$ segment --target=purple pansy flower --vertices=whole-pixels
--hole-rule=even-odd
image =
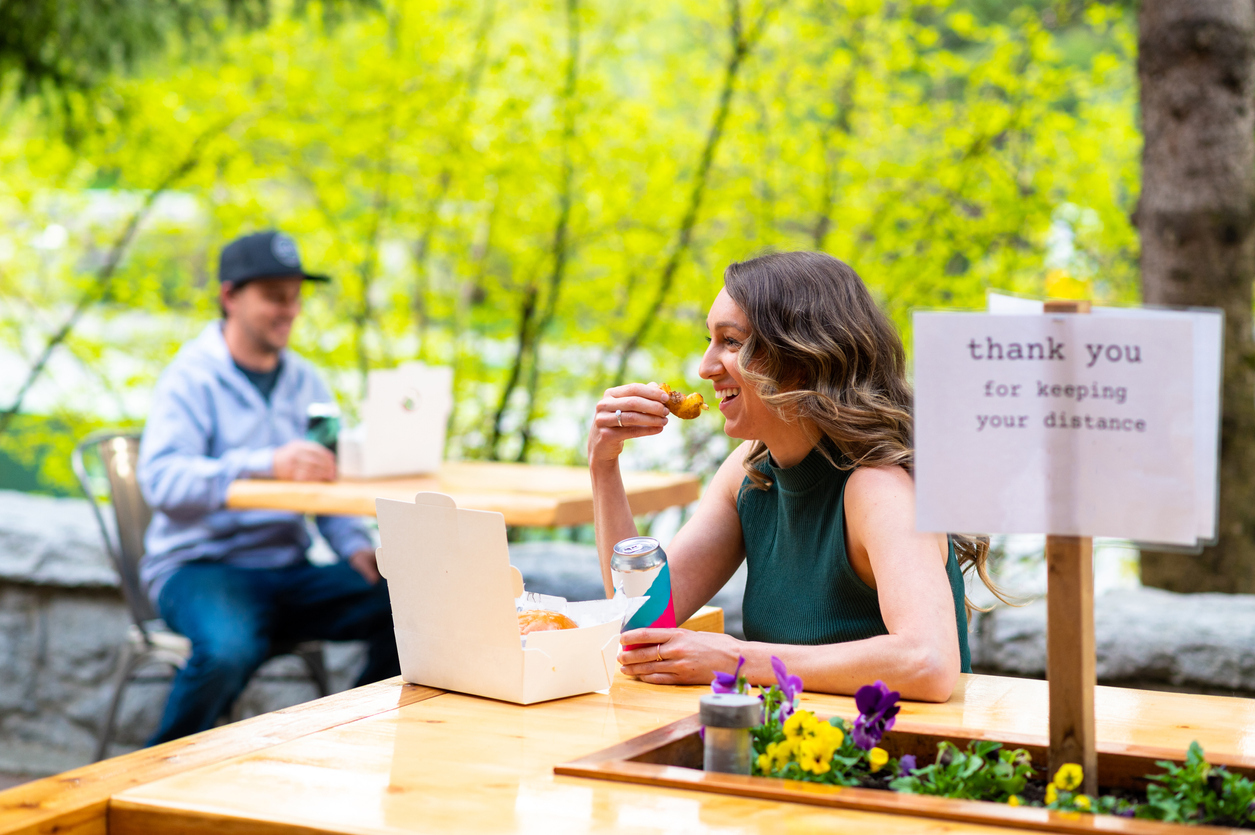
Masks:
[[[745,661],[744,657],[740,656],[735,671],[731,673],[716,672],[711,684],[712,691],[716,693],[729,694],[742,692],[740,685],[740,674]]]
[[[783,661],[775,656],[771,657],[772,666],[782,698],[778,719],[782,723],[793,713],[797,699],[803,688],[802,679],[798,676],[789,674]]]
[[[917,766],[917,761],[915,755],[907,754],[902,757],[899,761],[899,776],[908,776]]]
[[[863,750],[869,750],[879,744],[884,732],[892,728],[897,714],[900,708],[896,703],[901,695],[898,691],[890,691],[884,683],[878,680],[875,684],[861,687],[855,694],[855,701],[861,715],[854,722],[853,737],[856,746]]]

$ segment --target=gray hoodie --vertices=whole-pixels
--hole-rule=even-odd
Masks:
[[[181,350],[159,380],[141,444],[138,471],[139,485],[154,514],[145,539],[146,553],[140,565],[140,576],[154,604],[166,579],[183,564],[198,560],[212,560],[248,568],[278,568],[302,561],[311,541],[303,516],[295,513],[257,510],[238,511],[224,509],[227,488],[235,478],[272,476],[274,449],[304,436],[308,404],[332,400],[327,388],[308,363],[288,350],[282,354],[282,368],[268,403],[234,363],[221,333],[222,322],[213,322]],[[360,520],[349,517],[319,516],[318,529],[342,559],[374,544]]]

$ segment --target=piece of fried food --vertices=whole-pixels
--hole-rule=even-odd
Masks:
[[[520,634],[525,635],[535,632],[577,628],[577,624],[570,618],[563,614],[547,610],[529,610],[518,613],[518,618]]]
[[[666,406],[670,412],[681,419],[690,420],[700,415],[702,411],[710,409],[700,393],[693,393],[686,396],[679,392],[672,389],[665,383],[659,387],[670,396]]]

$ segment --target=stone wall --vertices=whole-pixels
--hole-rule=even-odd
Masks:
[[[102,543],[99,528],[86,500],[49,498],[0,490],[0,772],[39,775],[56,773],[90,762],[113,690],[113,682],[130,619]],[[169,688],[168,669],[156,664],[127,689],[111,754],[138,748],[155,728]],[[295,658],[271,660],[245,692],[240,707],[244,716],[300,703],[318,695]],[[359,644],[328,644],[327,657],[334,689],[345,689],[354,680],[364,657]]]
[[[1096,671],[1100,683],[1145,687],[1180,689],[1223,695],[1255,696],[1255,595],[1201,594],[1180,594],[1144,587],[1110,590],[1095,599]],[[971,641],[973,664],[978,671],[1039,678],[1045,675],[1045,600],[1039,600],[1022,607],[1002,607],[974,617]]]

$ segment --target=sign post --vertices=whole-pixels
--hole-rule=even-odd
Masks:
[[[1083,767],[1082,792],[1093,795],[1098,783],[1096,748],[1093,535],[1191,547],[1214,534],[1221,321],[1219,311],[1091,310],[1088,301],[1068,301],[1007,314],[917,312],[914,317],[916,527],[922,531],[1046,534],[1047,592],[1047,676],[1049,683],[1049,777],[1067,762]]]
[[[1065,763],[1079,763],[1083,770],[1082,792],[1096,796],[1098,787],[1094,703],[1096,668],[1093,603],[1093,550],[1091,537],[1067,536],[1047,536],[1045,550],[1047,569],[1047,648],[1046,669],[1049,691],[1049,778]],[[1089,301],[1046,301],[1044,313],[1090,313]]]

